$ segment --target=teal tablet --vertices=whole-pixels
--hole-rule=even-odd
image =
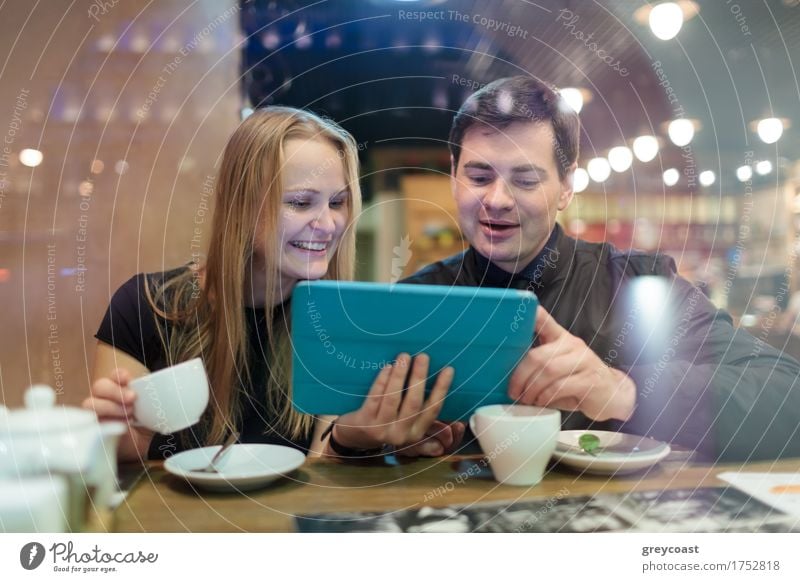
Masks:
[[[455,376],[439,418],[443,420],[465,419],[477,408],[484,405],[512,402],[507,395],[508,378],[531,345],[538,300],[532,292],[513,289],[365,283],[334,281],[299,282],[294,291],[291,306],[293,356],[292,365],[292,396],[294,408],[304,413],[339,415],[359,409],[378,372],[403,352],[413,355],[424,352],[432,358],[427,388],[431,389],[437,372],[449,365],[455,368]]]

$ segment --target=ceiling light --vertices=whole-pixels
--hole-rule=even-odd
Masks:
[[[582,168],[578,168],[574,171],[573,178],[573,192],[578,193],[583,192],[588,187],[589,183],[589,176],[586,170]]]
[[[36,149],[23,149],[19,154],[19,161],[24,165],[30,167],[36,167],[42,163],[43,159],[43,153]]]
[[[633,15],[636,22],[643,26],[649,26],[654,35],[663,40],[668,40],[677,35],[681,28],[683,23],[687,22],[699,13],[699,5],[694,0],[677,0],[673,2],[661,3],[654,6],[648,2],[636,9]],[[676,11],[676,6],[680,12]]]
[[[576,113],[580,113],[584,103],[584,99],[580,89],[569,87],[560,90],[559,92],[561,96],[566,102]]]
[[[601,183],[608,179],[610,175],[611,168],[607,159],[600,157],[588,161],[587,170],[590,178],[596,182]]]
[[[609,163],[612,169],[617,172],[623,172],[630,168],[633,160],[633,155],[630,149],[624,146],[613,147],[609,152],[608,157]]]
[[[764,143],[771,144],[777,142],[782,135],[784,129],[784,125],[781,119],[777,118],[766,118],[757,122],[757,128],[756,130],[760,138]]]
[[[678,170],[674,168],[670,168],[663,172],[663,180],[665,185],[670,187],[676,185],[680,178],[680,174]]]
[[[643,162],[648,162],[654,159],[658,153],[659,147],[658,141],[654,136],[643,135],[635,139],[633,143],[633,151],[637,159]]]
[[[671,1],[655,5],[650,12],[648,22],[651,30],[654,35],[661,40],[669,40],[675,37],[679,32],[683,24],[683,13],[679,5]]]
[[[675,119],[668,124],[668,134],[670,139],[675,146],[682,147],[687,145],[692,141],[695,131],[695,126],[692,120],[688,119]]]
[[[744,165],[737,168],[736,173],[737,179],[741,182],[745,182],[749,181],[752,177],[752,168],[748,165]]]
[[[756,172],[760,175],[764,175],[768,174],[772,171],[773,167],[772,163],[768,160],[764,160],[756,163]]]

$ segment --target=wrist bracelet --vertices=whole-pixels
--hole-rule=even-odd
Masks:
[[[354,448],[348,447],[340,443],[334,438],[333,431],[335,425],[338,420],[338,417],[330,423],[321,436],[321,441],[328,437],[328,443],[331,449],[337,456],[345,458],[362,458],[367,457],[382,456],[385,452],[386,446],[366,449]]]

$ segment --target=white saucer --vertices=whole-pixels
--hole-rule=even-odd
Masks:
[[[299,450],[284,446],[265,444],[234,444],[216,464],[218,473],[201,473],[196,470],[207,466],[215,453],[219,450],[220,446],[213,446],[190,450],[174,455],[165,461],[164,468],[172,474],[185,479],[199,488],[216,492],[230,492],[251,490],[260,488],[303,465],[306,457]]]
[[[589,430],[573,430],[560,432],[554,456],[559,462],[578,470],[592,474],[622,474],[634,472],[656,464],[669,454],[671,449],[668,444],[646,437],[614,432]],[[600,440],[599,448],[594,455],[584,452],[578,445],[579,437],[585,434],[592,434]]]

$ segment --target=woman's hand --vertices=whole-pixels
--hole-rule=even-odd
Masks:
[[[135,421],[134,405],[137,395],[128,385],[132,378],[130,372],[123,368],[117,368],[107,377],[99,378],[92,384],[89,397],[83,401],[82,407],[96,413],[99,420],[120,420],[129,423],[129,432],[120,439],[119,455],[121,460],[131,460],[145,458],[153,433],[142,427],[131,426],[131,422]]]
[[[421,441],[395,449],[395,454],[406,457],[436,457],[454,452],[462,442],[466,427],[465,423],[461,422],[445,423],[436,419],[432,424]]]
[[[417,446],[431,437],[429,432],[439,413],[453,378],[454,370],[450,367],[442,369],[426,401],[424,392],[429,368],[429,357],[422,353],[413,359],[407,354],[400,354],[394,364],[381,369],[362,407],[357,411],[343,415],[336,422],[332,434],[337,443],[349,448],[362,449],[378,448],[386,444],[402,447],[409,445]]]

